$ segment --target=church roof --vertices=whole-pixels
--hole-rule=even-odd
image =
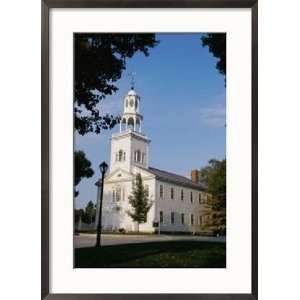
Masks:
[[[127,95],[131,96],[135,96],[138,94],[134,91],[136,90],[131,89],[129,90]]]
[[[156,176],[157,179],[159,180],[168,182],[187,187],[200,190],[204,190],[204,189],[203,185],[194,182],[188,178],[183,176],[172,173],[162,170],[157,169],[152,167],[147,168],[149,169],[144,169],[147,171],[151,173]]]
[[[138,168],[142,169],[152,174],[156,177],[156,179],[163,181],[186,187],[203,191],[204,190],[204,186],[202,184],[193,182],[192,180],[186,177],[162,170],[153,167],[145,168],[139,166]],[[100,186],[102,179],[101,181],[101,177],[95,184],[95,185]]]

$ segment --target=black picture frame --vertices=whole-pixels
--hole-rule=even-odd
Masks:
[[[70,300],[148,300],[152,299],[161,300],[165,300],[169,299],[176,300],[254,300],[258,299],[258,51],[258,0],[252,0],[151,0],[42,0],[42,45],[41,92],[41,177],[41,222],[42,226],[41,233],[41,299]],[[251,293],[247,294],[70,294],[50,294],[49,287],[49,259],[50,255],[49,250],[49,195],[50,191],[49,184],[49,145],[49,121],[50,117],[49,102],[49,13],[51,8],[251,8],[252,16],[252,129],[252,217],[252,288]]]

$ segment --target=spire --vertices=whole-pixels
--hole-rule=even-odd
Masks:
[[[131,80],[130,81],[131,90],[134,90],[135,86],[135,81],[136,73],[134,72],[130,72],[129,71],[128,76],[130,76]]]
[[[141,133],[141,128],[143,117],[139,112],[140,108],[140,99],[139,95],[135,92],[134,87],[134,79],[132,79],[131,85],[131,89],[130,89],[125,97],[124,96],[124,101],[123,112],[120,124],[120,132],[127,131],[132,131]]]

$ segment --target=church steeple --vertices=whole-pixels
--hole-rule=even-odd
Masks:
[[[112,172],[117,169],[122,169],[131,172],[132,168],[136,166],[139,167],[148,168],[149,160],[149,148],[150,140],[146,135],[142,133],[142,123],[143,117],[140,113],[140,97],[132,87],[125,96],[123,106],[123,112],[120,124],[120,133],[113,133],[111,141],[111,156],[110,171]]]
[[[137,94],[132,86],[125,97],[124,98],[124,105],[123,112],[120,124],[120,132],[128,131],[132,131],[141,133],[143,116],[140,113],[140,98],[138,94]]]

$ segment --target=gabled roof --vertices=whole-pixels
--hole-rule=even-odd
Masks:
[[[204,190],[204,186],[202,184],[193,182],[193,181],[186,177],[169,172],[151,167],[147,168],[145,168],[138,166],[138,168],[139,168],[154,175],[157,179],[162,181],[176,184],[182,186],[202,191]],[[99,186],[101,182],[101,177],[95,184]]]
[[[156,176],[157,179],[163,181],[168,182],[187,187],[203,191],[204,189],[203,185],[194,182],[188,178],[183,176],[172,173],[162,170],[157,169],[152,167],[147,168],[149,169],[144,169],[147,171],[151,173]]]
[[[108,178],[108,180],[112,177],[117,173],[120,172],[118,173],[122,172],[126,174],[127,175],[132,176],[132,174],[120,168],[115,169],[113,172],[108,173],[105,177],[105,182]],[[100,186],[100,185],[102,181],[102,180],[100,177],[95,183],[96,186]]]

